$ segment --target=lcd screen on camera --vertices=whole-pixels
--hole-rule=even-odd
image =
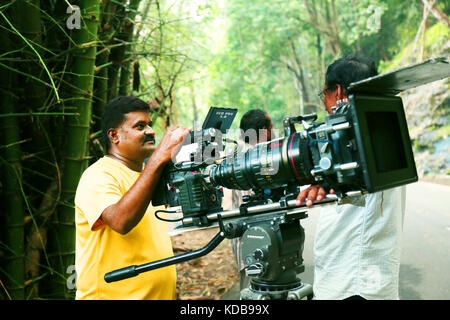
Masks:
[[[358,151],[360,156],[359,163],[361,167],[366,187],[369,192],[373,192],[390,188],[417,181],[417,174],[405,115],[401,98],[394,96],[389,96],[358,94],[353,94],[349,97],[353,111],[353,123],[355,130],[355,136],[358,146]]]

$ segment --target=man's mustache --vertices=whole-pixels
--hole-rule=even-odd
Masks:
[[[147,135],[149,136],[144,136],[143,140],[142,141],[143,144],[149,141],[153,142],[154,143],[155,143],[155,139],[154,135]]]

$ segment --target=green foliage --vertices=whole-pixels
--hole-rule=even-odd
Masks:
[[[441,23],[439,22],[426,30],[425,41],[425,49],[424,47],[425,54],[424,59],[439,56],[442,48],[441,46],[450,38],[450,29]],[[412,61],[416,61],[418,55],[416,51],[416,56],[413,55],[414,44],[411,40],[411,42],[405,45],[391,60],[385,61],[380,61],[380,72],[386,72],[391,71],[406,65]]]
[[[216,59],[209,69],[211,76],[211,105],[225,105],[239,109],[238,117],[250,109],[255,108],[262,109],[270,113],[275,124],[279,123],[294,107],[295,93],[291,77],[286,69],[283,59],[289,59],[291,49],[287,42],[297,40],[303,26],[290,12],[300,11],[300,3],[292,2],[281,5],[277,2],[259,1],[246,2],[240,1],[227,1],[227,14],[230,20],[230,24],[227,31],[226,48]]]
[[[252,108],[261,108],[273,116],[275,123],[286,116],[301,113],[303,103],[317,104],[316,111],[322,110],[321,102],[316,97],[316,93],[322,88],[326,66],[339,56],[350,55],[365,55],[372,58],[378,64],[383,63],[383,68],[398,52],[400,48],[413,40],[422,15],[419,1],[409,2],[388,0],[336,1],[338,37],[341,54],[337,56],[333,55],[330,45],[330,38],[333,31],[333,9],[331,1],[251,1],[227,0],[225,13],[229,22],[223,51],[217,55],[209,66],[210,84],[211,91],[210,96],[211,105],[223,105],[238,108],[242,113]],[[297,67],[303,71],[304,83],[295,78],[288,65]],[[309,9],[314,17],[308,14]],[[291,49],[294,44],[295,52]]]
[[[381,27],[381,19],[388,8],[388,5],[382,1],[378,0],[362,0],[358,1],[337,1],[338,10],[340,33],[339,35],[345,45],[351,46],[358,42],[363,38],[377,33]]]

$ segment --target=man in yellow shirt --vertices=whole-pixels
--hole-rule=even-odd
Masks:
[[[75,196],[76,218],[76,256],[77,288],[76,299],[171,299],[175,298],[176,276],[175,265],[151,271],[129,279],[107,284],[104,279],[105,273],[130,265],[137,265],[173,256],[172,247],[167,224],[157,219],[153,214],[155,209],[150,204],[155,187],[167,162],[176,154],[185,136],[190,130],[178,126],[169,130],[144,167],[144,160],[150,156],[155,143],[148,105],[140,99],[132,97],[117,97],[108,103],[102,117],[102,130],[108,154],[85,170],[80,180]]]

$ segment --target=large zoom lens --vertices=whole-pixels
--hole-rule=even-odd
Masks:
[[[212,183],[231,189],[238,189],[242,190],[257,189],[261,190],[278,188],[293,183],[300,185],[312,183],[313,178],[310,172],[313,168],[310,152],[308,146],[308,139],[303,137],[301,133],[297,132],[289,136],[263,143],[258,144],[245,152],[237,152],[233,156],[225,158],[220,165],[214,165],[209,171],[209,176]]]

